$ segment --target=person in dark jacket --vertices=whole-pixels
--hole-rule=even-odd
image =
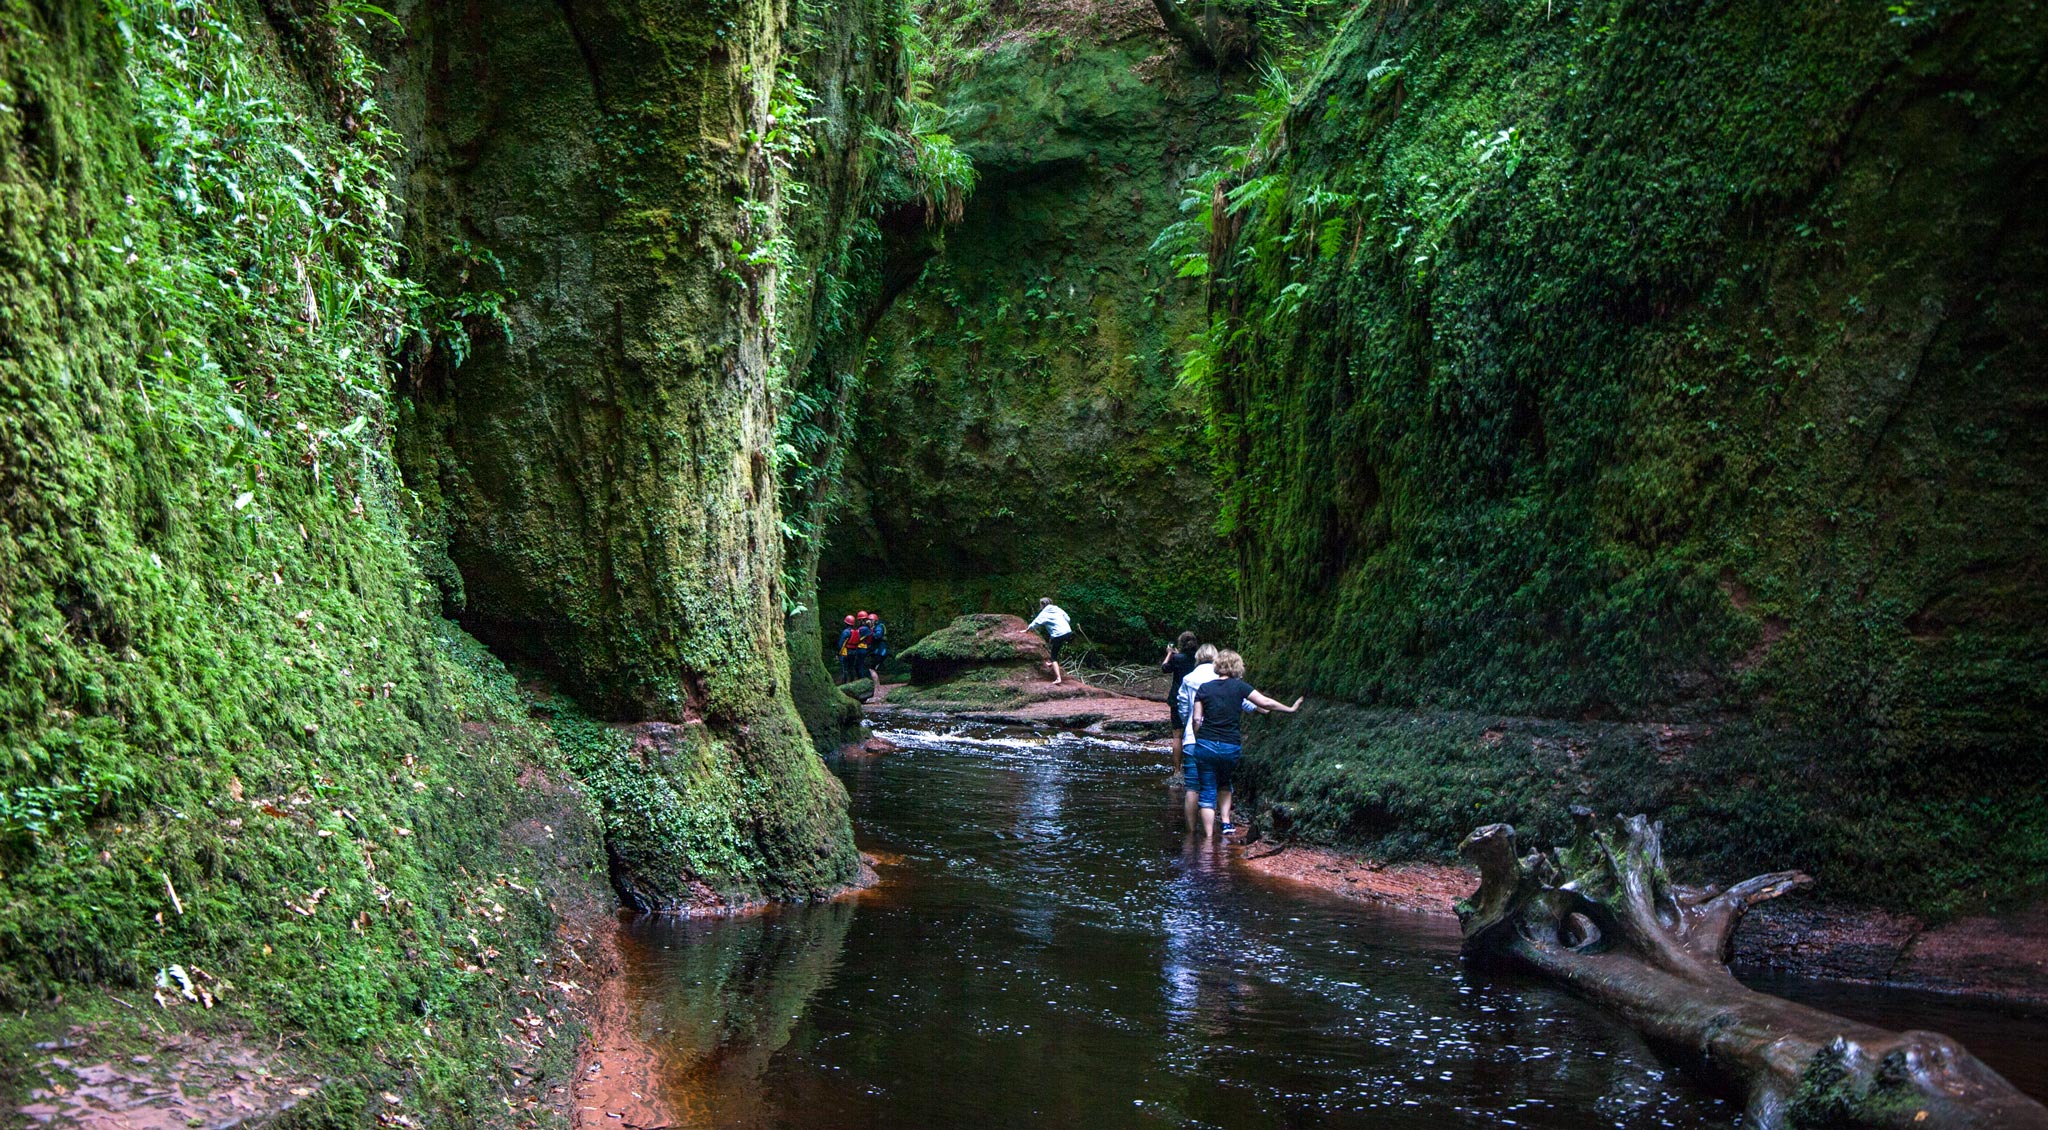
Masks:
[[[1261,711],[1294,712],[1302,705],[1300,696],[1289,706],[1265,695],[1243,679],[1245,668],[1242,657],[1235,651],[1220,651],[1214,663],[1218,678],[1202,684],[1195,694],[1192,718],[1196,739],[1193,751],[1198,769],[1200,815],[1204,835],[1215,834],[1220,804],[1221,831],[1227,836],[1236,830],[1231,820],[1232,778],[1242,746],[1241,714],[1247,703]]]
[[[878,613],[867,613],[867,624],[869,647],[867,658],[867,669],[877,691],[882,688],[880,670],[889,653],[886,632],[886,625]]]
[[[1174,777],[1178,778],[1182,773],[1183,739],[1182,732],[1187,721],[1179,705],[1179,693],[1183,680],[1198,662],[1195,654],[1200,642],[1194,631],[1184,631],[1179,636],[1174,646],[1167,651],[1160,664],[1161,670],[1169,675],[1168,704],[1174,731],[1171,741]]]

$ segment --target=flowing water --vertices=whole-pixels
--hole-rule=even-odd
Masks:
[[[842,768],[863,847],[883,860],[881,886],[854,899],[733,919],[635,922],[624,943],[638,1025],[665,1062],[653,1081],[682,1127],[1273,1127],[1726,1127],[1739,1122],[1739,1108],[1704,1091],[1603,1011],[1540,982],[1469,973],[1459,965],[1454,922],[1380,910],[1264,880],[1174,830],[1159,750],[1071,738],[901,732],[899,753]],[[2008,1053],[2001,1070],[2047,1072],[2048,1025],[1858,989],[1862,1001],[1887,1000],[1894,1026],[1942,1008],[1970,1016],[1978,1036]]]

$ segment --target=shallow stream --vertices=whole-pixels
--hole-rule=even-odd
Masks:
[[[891,732],[901,751],[842,769],[863,848],[883,859],[881,886],[847,901],[722,920],[639,920],[624,941],[636,1024],[666,1062],[653,1085],[686,1127],[1287,1127],[1725,1127],[1738,1124],[1740,1108],[1704,1091],[1609,1015],[1543,983],[1468,973],[1459,963],[1454,922],[1356,904],[1260,877],[1174,829],[1161,752],[1142,746],[1061,737]],[[2048,1078],[2048,1024],[1918,996],[1776,983],[1774,992],[1811,990],[1817,1004],[1849,1011],[1842,998],[1892,1025],[1946,1029],[2022,1085]]]

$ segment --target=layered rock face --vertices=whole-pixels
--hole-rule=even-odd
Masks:
[[[1757,4],[1605,8],[1412,3],[1353,19],[1285,123],[1286,150],[1234,184],[1216,209],[1227,274],[1214,293],[1214,420],[1256,676],[1358,704],[1469,710],[1420,735],[1414,717],[1343,712],[1274,728],[1266,781],[1277,793],[1315,799],[1327,830],[1372,839],[1484,803],[1491,819],[1542,822],[1573,800],[1663,813],[1675,850],[1728,869],[1800,865],[1830,890],[1936,911],[2017,898],[2048,883],[2048,809],[2015,783],[2041,777],[2043,546],[2043,220],[2042,10],[2034,4],[1859,8]],[[1574,732],[1555,723],[1599,720],[1660,724]]]
[[[1179,217],[1180,186],[1192,165],[1234,131],[1235,104],[1212,75],[1186,64],[1149,5],[1105,1],[1024,16],[1034,34],[1007,35],[941,94],[955,116],[949,128],[981,175],[962,220],[946,229],[921,277],[881,318],[855,404],[851,449],[822,573],[821,596],[829,621],[858,607],[879,608],[906,641],[940,628],[964,611],[1030,611],[1040,595],[1055,595],[1094,641],[1115,657],[1148,656],[1157,642],[1191,626],[1213,636],[1229,627],[1228,549],[1209,535],[1217,513],[1197,398],[1175,384],[1179,345],[1201,318],[1199,289],[1177,282],[1151,240]]]
[[[0,6],[0,404],[0,999],[13,1011],[69,997],[52,1030],[114,1003],[80,986],[138,987],[183,971],[239,1024],[292,1031],[340,1084],[301,1108],[312,1120],[353,1121],[383,1085],[438,1111],[496,1108],[505,1018],[534,1001],[520,977],[559,946],[563,921],[609,909],[603,873],[632,904],[659,910],[807,895],[845,882],[857,869],[839,788],[816,760],[789,696],[775,414],[822,321],[785,280],[845,252],[860,207],[863,123],[890,100],[899,7],[887,2],[790,11],[775,3],[399,5],[384,9],[287,0],[255,6],[110,0]],[[566,696],[523,688],[465,629],[548,676]],[[561,1068],[572,1035],[510,1056],[536,1076]],[[794,182],[814,185],[814,220],[792,219]]]
[[[409,183],[418,244],[471,247],[506,264],[508,333],[486,339],[460,367],[430,363],[415,371],[406,444],[408,477],[445,522],[462,621],[494,645],[546,669],[577,699],[614,722],[682,723],[640,733],[634,744],[656,798],[630,781],[615,802],[614,872],[634,903],[665,909],[676,899],[804,895],[847,881],[856,867],[839,787],[815,757],[789,695],[774,417],[792,357],[800,367],[813,324],[807,299],[782,310],[789,283],[845,248],[844,217],[858,209],[857,156],[867,105],[846,102],[849,79],[887,82],[873,61],[893,5],[849,5],[818,27],[787,29],[779,4],[530,5],[504,7],[483,22],[456,5],[428,12],[430,50],[409,77],[426,92],[428,150]],[[815,224],[792,224],[786,195],[816,101],[799,84],[807,60],[824,73],[823,153],[808,165],[822,173]],[[798,29],[816,45],[801,57]]]

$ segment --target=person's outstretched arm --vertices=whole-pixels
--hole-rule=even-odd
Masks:
[[[1259,691],[1255,690],[1248,696],[1248,700],[1263,709],[1290,713],[1297,712],[1304,698],[1299,695],[1292,705],[1283,704]]]

